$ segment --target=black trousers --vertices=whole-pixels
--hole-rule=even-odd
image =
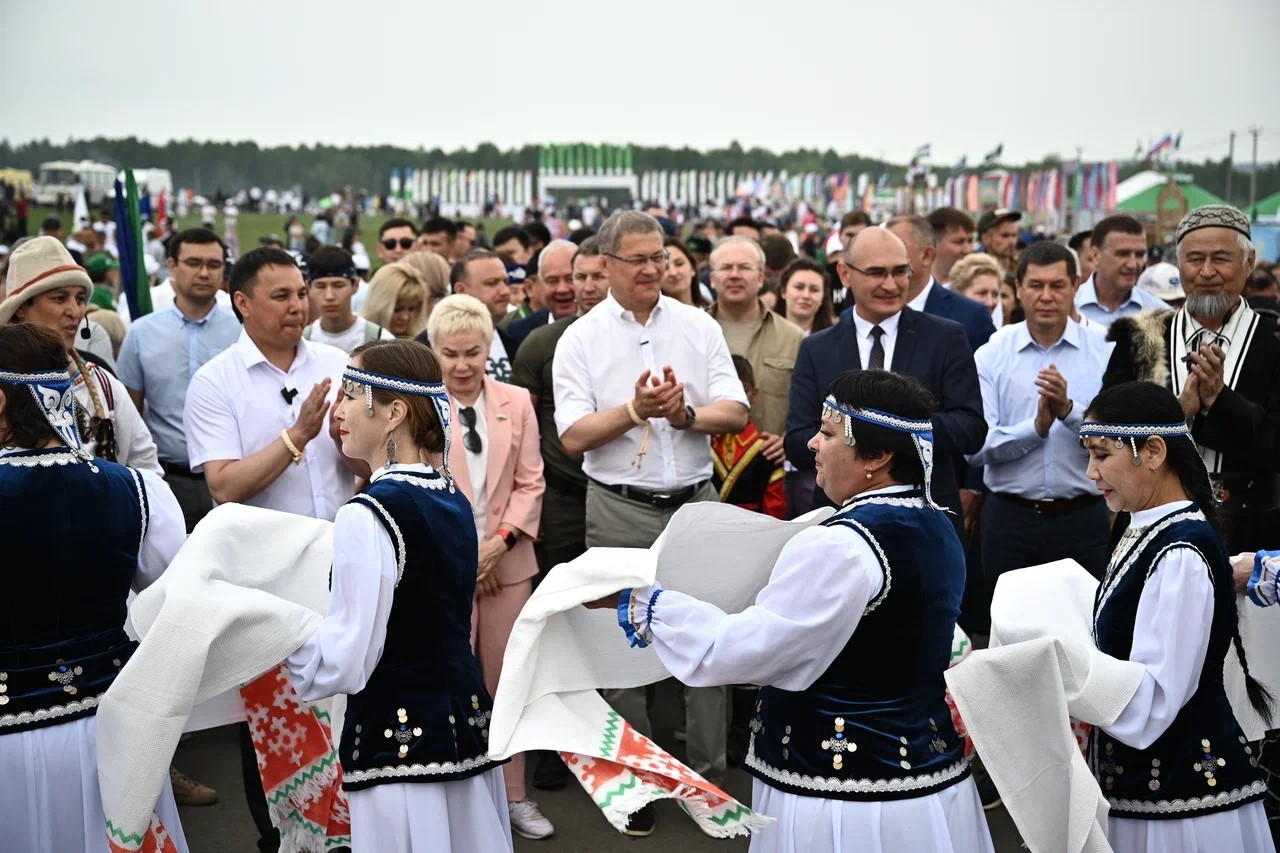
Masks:
[[[548,481],[543,498],[541,517],[541,540],[535,548],[539,566],[539,574],[535,581],[535,585],[555,566],[575,559],[586,551],[585,537],[586,529],[585,487],[580,491],[560,488]]]
[[[982,517],[982,556],[985,575],[993,584],[1000,574],[1011,570],[1067,558],[1074,559],[1094,577],[1102,578],[1108,558],[1110,518],[1106,505],[1101,499],[1061,515],[1047,515],[995,493],[989,493],[985,501]]]
[[[249,730],[248,724],[240,724],[238,728],[240,741],[242,777],[248,807],[256,829],[260,836],[257,845],[260,853],[275,853],[280,847],[280,834],[271,822],[254,748]]]

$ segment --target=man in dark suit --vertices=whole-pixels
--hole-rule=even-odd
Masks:
[[[963,537],[963,521],[955,461],[961,454],[978,452],[987,433],[976,366],[961,325],[905,307],[912,270],[903,241],[888,230],[871,228],[864,230],[844,252],[838,263],[838,275],[854,296],[855,308],[843,315],[837,325],[809,336],[801,345],[793,373],[785,443],[787,460],[802,472],[814,468],[814,454],[805,446],[820,427],[822,399],[832,380],[848,369],[881,368],[916,377],[933,395],[937,404],[934,420],[935,459],[932,489],[935,501],[951,510],[958,533]],[[823,505],[821,492],[816,492],[815,503]]]
[[[510,323],[507,330],[517,349],[530,333],[562,318],[576,314],[577,308],[572,285],[571,260],[579,247],[567,240],[561,239],[552,241],[541,250],[538,257],[538,278],[543,288],[545,307]]]
[[[995,330],[991,312],[975,301],[939,285],[933,275],[932,270],[937,251],[935,230],[928,220],[920,216],[899,215],[891,219],[886,227],[904,242],[913,271],[907,293],[907,305],[914,310],[955,321],[964,327],[970,349],[974,352],[989,339]]]

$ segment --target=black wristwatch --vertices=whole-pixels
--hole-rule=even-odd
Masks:
[[[672,424],[673,429],[683,431],[691,429],[696,421],[696,410],[690,405],[686,405],[686,420],[684,424],[680,425]]]
[[[512,550],[516,545],[518,541],[518,537],[516,533],[508,530],[503,538],[504,543],[508,551]]]

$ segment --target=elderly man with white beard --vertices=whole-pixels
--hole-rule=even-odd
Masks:
[[[1253,311],[1241,295],[1256,259],[1248,217],[1228,205],[1210,205],[1193,210],[1184,217],[1176,231],[1178,267],[1187,299],[1177,311],[1159,310],[1115,320],[1107,336],[1116,343],[1102,386],[1137,379],[1164,384],[1178,395],[1222,506],[1223,534],[1232,553],[1273,547],[1280,518],[1280,340],[1274,318]]]

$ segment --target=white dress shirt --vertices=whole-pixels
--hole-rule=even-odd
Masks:
[[[557,346],[553,367],[556,426],[561,437],[583,417],[620,406],[635,396],[635,382],[646,369],[660,382],[668,364],[684,387],[685,402],[695,408],[726,399],[748,405],[719,324],[705,312],[663,295],[643,326],[610,295],[596,308],[569,326]],[[583,468],[587,476],[607,484],[625,484],[648,489],[679,489],[710,479],[712,471],[709,436],[699,432],[674,430],[665,418],[650,419],[651,435],[646,457],[638,471],[632,464],[645,431],[635,426],[620,437],[585,454]]]
[[[327,378],[332,380],[328,398],[332,403],[340,387],[340,377],[348,361],[347,354],[336,348],[304,340],[299,343],[296,357],[286,373],[270,363],[244,331],[237,342],[201,367],[192,379],[184,408],[184,428],[191,470],[199,472],[209,460],[241,460],[280,440],[281,431],[295,424],[302,405],[315,384]],[[341,505],[354,494],[354,478],[328,433],[327,421],[315,438],[306,444],[300,464],[290,464],[273,483],[242,503],[332,521]],[[299,392],[287,403],[280,392],[286,388]]]
[[[929,281],[917,296],[908,303],[908,307],[921,313],[925,313],[925,305],[932,289],[937,282],[931,277]]]
[[[873,342],[871,331],[874,326],[879,325],[883,332],[880,339],[884,354],[884,370],[891,370],[896,342],[896,334],[901,316],[900,312],[877,324],[863,319],[855,308],[852,314],[855,327],[861,367],[867,369]]]
[[[474,429],[481,439],[481,451],[474,453],[464,445],[468,473],[472,489],[472,511],[479,541],[483,542],[487,538],[486,529],[488,512],[487,501],[487,459],[489,450],[488,441],[485,399],[482,391],[472,406],[476,414],[476,421]],[[460,414],[463,404],[455,398],[450,397],[450,403],[453,413],[453,417],[457,420],[461,435],[465,436],[467,430]]]

